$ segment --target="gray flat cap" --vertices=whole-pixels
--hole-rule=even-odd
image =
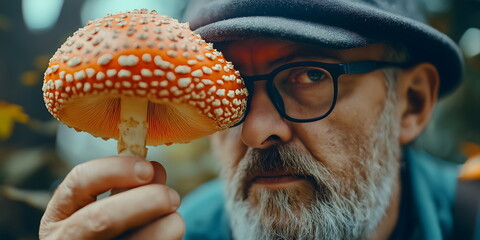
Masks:
[[[191,7],[187,9],[184,21],[189,21],[193,30],[201,35],[206,41],[215,42],[261,37],[279,38],[312,44],[323,47],[342,49],[359,47],[378,42],[393,41],[399,42],[408,48],[413,62],[429,62],[435,65],[439,72],[441,81],[439,95],[443,96],[455,89],[460,84],[463,73],[463,59],[457,45],[447,36],[424,23],[423,15],[419,12],[414,0],[191,0]]]

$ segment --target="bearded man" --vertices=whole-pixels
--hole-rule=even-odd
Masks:
[[[180,210],[184,221],[176,211],[180,200],[173,190],[158,183],[165,183],[165,171],[156,163],[149,165],[135,158],[117,157],[90,161],[74,169],[57,190],[42,221],[41,238],[48,239],[68,234],[78,239],[96,239],[118,237],[148,239],[207,239],[439,239],[452,237],[452,208],[457,166],[410,148],[409,144],[420,134],[427,124],[438,98],[453,90],[460,83],[462,64],[461,57],[454,43],[442,34],[422,23],[421,17],[410,1],[284,0],[224,0],[220,1],[193,1],[186,15],[192,26],[205,39],[212,42],[240,71],[249,89],[248,109],[240,125],[212,136],[212,145],[222,167],[221,179],[206,184],[185,199]],[[92,197],[101,190],[126,187],[133,189],[94,203]]]

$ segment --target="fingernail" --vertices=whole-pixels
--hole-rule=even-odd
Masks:
[[[169,189],[169,195],[171,202],[172,206],[172,210],[176,210],[180,204],[180,198],[177,192],[172,189]]]
[[[136,174],[138,179],[142,182],[144,182],[150,180],[151,172],[151,167],[149,162],[145,160],[140,160],[135,163],[134,170]]]

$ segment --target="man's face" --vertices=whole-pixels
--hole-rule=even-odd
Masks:
[[[226,182],[227,204],[231,217],[234,234],[237,239],[282,238],[293,239],[297,238],[352,239],[367,237],[373,232],[391,204],[394,189],[398,188],[399,151],[398,126],[394,95],[388,92],[384,73],[380,70],[371,73],[345,75],[339,78],[337,104],[332,113],[324,119],[309,123],[296,123],[283,119],[270,100],[265,87],[266,81],[255,82],[248,114],[242,124],[213,136],[213,143],[222,164],[222,175]],[[375,45],[349,50],[328,50],[286,41],[267,39],[254,39],[226,44],[219,48],[244,76],[265,74],[286,63],[302,61],[315,61],[334,63],[374,60],[382,60],[384,53],[384,45]]]

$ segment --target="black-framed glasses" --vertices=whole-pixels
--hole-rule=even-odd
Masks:
[[[281,66],[267,74],[251,76],[242,76],[250,93],[249,97],[253,96],[254,88],[253,89],[254,82],[258,81],[267,80],[266,87],[268,95],[275,107],[282,117],[290,121],[303,123],[317,121],[327,117],[333,110],[336,104],[338,89],[338,78],[344,74],[367,73],[380,69],[392,67],[401,68],[409,68],[412,64],[406,63],[399,63],[376,61],[367,61],[343,63],[327,63],[311,61],[289,63]],[[249,111],[250,103],[249,98],[246,112],[243,118],[236,126],[243,122]]]

